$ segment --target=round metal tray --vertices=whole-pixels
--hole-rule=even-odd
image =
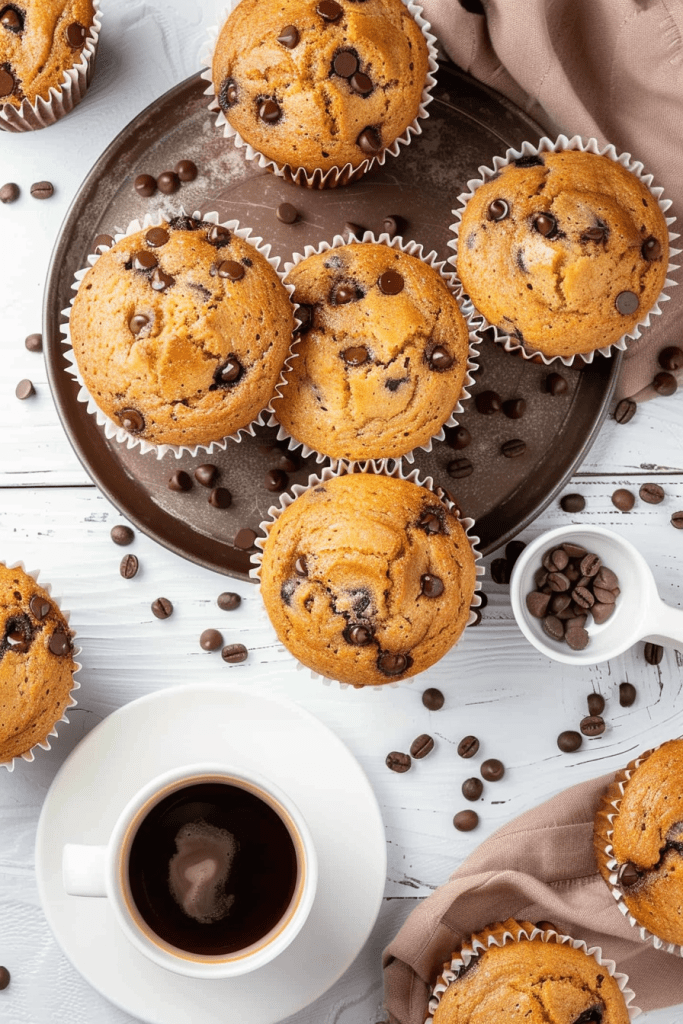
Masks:
[[[216,210],[224,218],[236,218],[272,244],[273,253],[283,258],[342,231],[347,221],[380,233],[385,216],[399,214],[408,222],[404,234],[445,259],[452,253],[447,245],[457,197],[480,165],[527,139],[536,143],[543,129],[508,101],[447,63],[442,65],[423,132],[395,159],[354,185],[331,191],[303,190],[255,167],[215,126],[203,92],[206,84],[196,75],[167,92],[132,121],[109,146],[86,177],[66,217],[52,256],[44,302],[45,357],[52,391],[61,420],[76,453],[95,483],[132,523],[168,548],[215,571],[247,579],[249,554],[232,546],[235,535],[242,526],[256,529],[277,497],[265,488],[264,477],[279,453],[267,450],[276,432],[268,427],[211,457],[154,458],[109,440],[77,397],[79,388],[68,372],[60,330],[75,271],[86,265],[96,234],[124,231],[131,220],[158,209],[168,213]],[[565,394],[554,397],[545,391],[546,368],[505,352],[502,347],[485,340],[480,349],[480,368],[472,393],[493,388],[503,399],[524,397],[528,409],[521,420],[479,414],[470,400],[460,421],[472,434],[472,444],[462,453],[474,466],[471,476],[453,481],[445,469],[456,453],[445,443],[435,443],[432,453],[416,452],[416,467],[455,495],[463,513],[474,518],[484,554],[511,538],[543,510],[583,460],[605,417],[621,360],[599,357],[581,371],[557,366],[569,384]],[[192,471],[207,460],[220,467],[220,483],[233,493],[233,505],[224,511],[208,505],[208,490],[197,484],[187,493],[171,492],[166,485],[174,469]],[[138,173],[158,174],[185,158],[194,159],[200,175],[172,196],[139,197],[132,186]],[[292,203],[301,214],[295,225],[280,224],[274,212],[283,200]],[[515,437],[526,441],[525,455],[509,460],[500,453],[500,444]],[[317,466],[311,456],[290,477],[290,483],[304,483]]]

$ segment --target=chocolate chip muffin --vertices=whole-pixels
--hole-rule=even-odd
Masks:
[[[656,198],[634,174],[607,157],[579,151],[562,151],[524,157],[503,167],[498,174],[477,189],[464,210],[459,231],[457,265],[459,276],[476,309],[493,325],[520,342],[527,351],[539,351],[548,356],[571,356],[611,345],[634,329],[656,302],[665,281],[669,255],[668,228]]]
[[[472,937],[466,945],[469,949],[474,939],[483,944],[467,963],[458,968],[450,963],[444,965],[444,974],[436,983],[441,998],[433,1012],[433,1024],[491,1024],[495,1021],[522,1021],[526,1024],[628,1024],[630,1018],[624,997],[615,978],[591,955],[566,943],[544,942],[533,924],[509,920],[503,924],[494,924]],[[456,962],[462,957],[459,949],[451,958]],[[491,936],[497,942],[505,941],[505,945],[489,944]]]
[[[81,60],[83,50],[94,16],[94,8],[91,0],[22,0],[3,4],[0,0],[0,103],[19,107],[26,98],[32,104],[40,97],[45,100],[49,99],[51,87],[60,90],[66,72]]]
[[[77,667],[73,659],[72,633],[60,611],[47,592],[19,567],[9,568],[0,562],[0,763],[29,751],[34,745],[44,741],[69,704],[69,693],[73,685],[72,675]]]
[[[406,480],[380,475],[360,473],[335,477],[311,487],[286,508],[272,526],[265,543],[261,571],[261,591],[265,606],[279,639],[302,664],[327,677],[356,686],[378,685],[415,675],[436,662],[455,644],[467,623],[476,580],[475,557],[460,521],[431,491]]]
[[[469,344],[468,327],[441,274],[421,259],[384,244],[354,243],[309,256],[291,270],[286,281],[294,286],[302,324],[295,349],[298,354],[286,374],[287,384],[272,405],[277,419],[293,438],[330,457],[354,460],[400,456],[429,441],[453,413],[466,379]]]
[[[355,167],[375,157],[399,138],[416,118],[429,68],[428,48],[424,35],[401,0],[242,0],[228,18],[219,35],[212,61],[212,76],[217,102],[231,126],[255,149],[279,165],[302,168],[310,173],[350,164]]]
[[[683,944],[683,739],[671,741],[631,762],[624,771],[618,772],[613,783],[604,794],[595,821],[594,846],[600,873],[611,888],[617,890],[629,912],[640,925],[665,942]]]
[[[71,312],[70,331],[75,358],[86,387],[98,406],[116,425],[154,445],[196,446],[219,440],[248,425],[270,401],[290,345],[294,321],[289,295],[269,261],[233,229],[181,216],[172,222],[125,236],[101,256],[81,281]]]

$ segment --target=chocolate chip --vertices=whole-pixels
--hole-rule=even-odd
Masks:
[[[479,778],[475,777],[467,779],[463,783],[461,789],[463,795],[467,800],[474,801],[479,800],[483,792],[483,783]]]
[[[381,151],[382,147],[381,139],[377,130],[372,127],[366,127],[358,136],[356,142],[360,149],[367,155],[374,155]]]
[[[373,83],[369,76],[361,72],[357,72],[350,78],[349,83],[352,89],[357,93],[363,96],[369,95],[373,90]]]
[[[241,605],[241,597],[239,594],[232,592],[225,592],[220,594],[217,600],[217,605],[221,610],[230,611],[236,610]]]
[[[444,585],[442,580],[437,576],[428,573],[421,576],[421,594],[430,598],[435,598],[440,596],[444,590]]]
[[[526,595],[526,603],[529,613],[536,618],[542,619],[546,614],[550,600],[550,595],[542,593],[538,591],[533,591]]]
[[[517,419],[522,418],[526,410],[526,401],[523,399],[511,399],[502,403],[502,410],[506,417],[513,419]]]
[[[187,158],[177,163],[174,170],[181,182],[190,182],[196,179],[198,173],[198,169],[195,163]]]
[[[116,544],[120,546],[127,546],[133,542],[135,538],[134,532],[128,525],[117,524],[112,529],[110,533],[111,540]]]
[[[334,291],[331,300],[334,305],[343,305],[355,301],[359,298],[358,292],[354,284],[340,284]]]
[[[424,706],[431,711],[438,711],[443,707],[445,699],[443,693],[436,688],[431,687],[424,691],[421,698]]]
[[[297,209],[290,203],[284,202],[279,204],[276,210],[276,217],[280,222],[291,225],[297,221],[299,215]]]
[[[506,558],[498,558],[491,561],[490,571],[493,582],[500,585],[506,585],[510,582],[511,568]]]
[[[6,29],[15,33],[23,32],[24,24],[22,13],[11,7],[5,7],[0,14],[0,24]]]
[[[276,40],[282,45],[289,49],[292,49],[296,47],[300,38],[298,29],[293,25],[286,25]]]
[[[19,198],[20,192],[19,186],[15,183],[11,182],[3,185],[0,189],[0,202],[7,204],[15,202]]]
[[[164,194],[172,194],[179,190],[180,186],[180,177],[173,171],[168,170],[161,173],[156,180],[156,187]]]
[[[206,651],[214,651],[221,647],[223,643],[223,638],[221,634],[218,630],[209,628],[203,631],[200,636],[199,641],[201,648]]]
[[[346,641],[354,646],[366,646],[373,641],[373,633],[370,627],[360,624],[354,624],[346,627],[343,634]]]
[[[411,743],[410,752],[411,756],[416,759],[421,759],[428,755],[434,748],[434,739],[427,734],[421,734]]]
[[[208,500],[209,504],[216,508],[225,509],[231,506],[232,502],[232,496],[230,491],[222,487],[216,487],[211,490]]]
[[[664,651],[662,646],[648,641],[644,646],[644,656],[647,663],[653,666],[659,665],[662,660]]]
[[[627,512],[631,511],[635,503],[635,497],[632,492],[624,488],[620,488],[615,490],[611,497],[611,501],[616,508],[623,512]]]
[[[262,101],[259,106],[258,111],[259,116],[264,123],[273,124],[278,123],[282,116],[282,109],[276,100],[269,98]]]
[[[218,96],[219,105],[224,112],[237,103],[239,96],[237,86],[233,79],[227,78],[222,84]]]
[[[438,534],[441,530],[441,521],[434,513],[425,513],[418,522],[418,526],[424,529],[427,534]]]
[[[207,231],[207,241],[217,248],[221,248],[229,243],[231,236],[230,230],[221,225],[215,224]]]
[[[333,0],[319,0],[315,10],[325,21],[334,22],[338,20],[343,15],[343,9],[340,4]]]
[[[556,616],[548,615],[543,619],[542,624],[543,631],[552,639],[559,642],[564,640],[564,625]]]
[[[673,395],[677,390],[678,384],[675,376],[668,372],[663,371],[656,374],[652,382],[654,389],[659,395],[667,397]]]
[[[456,479],[461,479],[472,475],[474,467],[468,459],[463,457],[456,459],[450,461],[447,466],[447,471],[450,476]]]
[[[148,316],[144,314],[136,314],[129,320],[129,328],[132,334],[136,336],[142,332],[149,324],[150,320]]]
[[[71,644],[69,636],[63,630],[56,630],[50,638],[48,646],[51,653],[59,657],[67,655],[71,652]]]
[[[578,494],[564,495],[560,502],[562,510],[569,513],[577,513],[583,511],[585,508],[585,500],[583,496]]]
[[[505,772],[505,768],[502,762],[494,758],[484,761],[480,769],[481,775],[486,781],[493,782],[498,781],[503,778]]]
[[[479,823],[479,818],[476,812],[469,810],[464,810],[456,814],[453,819],[454,826],[458,831],[467,832],[471,831],[476,828]]]
[[[224,386],[236,383],[241,377],[244,369],[238,359],[234,356],[231,356],[226,359],[225,363],[217,368],[214,374],[214,381],[216,386]]]
[[[42,621],[49,613],[51,609],[50,603],[42,598],[38,594],[34,594],[29,601],[29,608],[34,617],[40,621]]]
[[[128,432],[132,434],[140,433],[144,430],[145,422],[144,418],[139,411],[131,408],[126,408],[116,414],[123,428]]]
[[[587,698],[587,704],[590,717],[591,716],[597,716],[601,715],[605,707],[605,701],[603,695],[596,693],[590,693]]]
[[[677,511],[672,514],[670,521],[672,526],[677,529],[683,529],[683,511]]]
[[[84,45],[87,33],[87,29],[77,21],[69,25],[65,32],[66,41],[70,48],[75,49],[79,49]]]
[[[653,236],[649,236],[642,244],[641,251],[643,258],[647,261],[654,261],[660,258],[662,253],[662,247],[660,241]]]
[[[397,235],[403,235],[407,225],[405,219],[399,215],[389,215],[384,218],[383,225],[383,231],[388,234],[392,239]]]
[[[369,356],[367,349],[361,346],[347,348],[341,355],[344,360],[348,365],[355,366],[359,366],[366,362]]]
[[[561,375],[557,373],[549,373],[545,380],[545,388],[546,392],[554,396],[565,394],[568,389],[568,385],[566,379]]]
[[[242,528],[237,533],[234,539],[234,547],[235,547],[241,550],[248,550],[253,547],[257,536],[256,532],[248,528]]]
[[[307,333],[313,325],[313,309],[310,305],[299,303],[295,314],[300,323],[295,329],[296,333],[300,335]]]
[[[487,212],[488,220],[496,222],[503,220],[509,216],[509,204],[504,200],[499,198],[490,202]]]
[[[279,469],[271,469],[264,475],[264,486],[268,491],[278,493],[284,491],[288,485],[288,478],[287,473]]]
[[[427,356],[427,361],[431,369],[438,371],[442,371],[451,367],[454,361],[453,357],[444,346],[436,345]]]
[[[581,241],[593,241],[597,242],[604,241],[607,235],[607,227],[600,225],[599,226],[591,227],[584,231],[581,237]]]
[[[635,687],[630,683],[624,682],[619,685],[619,702],[622,707],[629,707],[633,705],[637,696],[637,692]]]
[[[93,239],[92,251],[95,253],[100,252],[104,249],[111,248],[114,244],[115,240],[111,235],[104,233],[100,233]]]
[[[221,650],[221,656],[224,661],[231,664],[243,663],[248,657],[248,649],[242,644],[236,643],[227,645]]]
[[[192,487],[192,480],[189,474],[182,470],[177,470],[170,477],[167,484],[168,489],[177,492],[184,492],[189,491]]]
[[[15,389],[15,395],[20,400],[25,400],[36,394],[33,383],[28,379],[22,379],[17,385]]]
[[[305,556],[298,556],[295,562],[294,570],[297,576],[301,578],[306,578],[308,575],[308,571],[307,562]]]
[[[139,562],[137,557],[132,554],[127,554],[122,558],[120,565],[120,575],[125,579],[131,579],[135,577],[139,568]]]
[[[520,457],[526,452],[526,443],[520,439],[513,439],[503,443],[500,450],[502,455],[508,459]]]
[[[478,412],[484,415],[490,415],[501,411],[502,407],[501,399],[497,392],[490,390],[478,393],[475,397],[475,405]]]
[[[655,483],[643,483],[639,490],[639,495],[642,500],[650,504],[659,504],[664,500],[665,496],[664,489],[659,485]]]
[[[399,675],[405,672],[409,665],[409,660],[407,656],[401,653],[387,652],[381,652],[377,659],[377,666],[380,671],[386,675],[390,676]]]
[[[404,280],[401,274],[393,270],[388,270],[381,274],[378,280],[378,284],[381,291],[387,295],[395,295],[400,293],[404,287]]]
[[[479,749],[479,740],[474,736],[469,735],[463,738],[458,745],[457,750],[458,755],[464,759],[468,759],[476,755]]]
[[[549,214],[537,214],[532,221],[534,229],[540,234],[545,237],[552,237],[557,231],[557,223],[554,217]]]
[[[619,313],[625,316],[633,314],[639,308],[639,298],[634,292],[628,291],[623,291],[618,294],[615,300],[615,305]]]
[[[342,236],[347,244],[348,243],[356,239],[361,239],[366,229],[360,225],[359,225],[349,221],[346,221],[342,230]]]
[[[471,442],[471,436],[467,428],[461,426],[457,426],[452,428],[446,428],[445,433],[445,442],[451,447],[456,450],[461,450],[469,446]]]
[[[599,715],[591,715],[582,719],[579,726],[582,734],[589,737],[595,737],[603,734],[605,730],[605,723],[603,718]]]
[[[15,82],[13,76],[8,70],[0,68],[0,97],[11,95],[13,93],[15,86]]]
[[[665,371],[675,371],[683,368],[683,349],[676,346],[668,346],[660,352],[658,358],[659,364]]]
[[[148,174],[139,174],[134,181],[134,187],[138,194],[144,197],[151,197],[156,191],[156,182],[155,178]]]
[[[276,467],[283,470],[288,473],[294,473],[298,468],[297,457],[294,452],[283,452],[277,456],[276,463]]]
[[[161,597],[154,600],[151,605],[152,612],[157,619],[165,619],[171,616],[173,612],[173,605],[169,599]]]
[[[194,474],[195,480],[203,486],[208,487],[212,487],[219,473],[218,467],[212,464],[203,464],[195,469]]]
[[[359,63],[357,57],[353,51],[343,50],[336,54],[333,60],[332,65],[334,73],[343,78],[350,78],[358,69]]]
[[[0,991],[6,989],[10,982],[11,977],[10,973],[6,967],[0,965]]]
[[[386,756],[385,762],[388,768],[393,771],[399,773],[406,773],[411,767],[412,761],[410,755],[401,752],[393,751]]]
[[[624,888],[630,888],[637,884],[641,877],[636,866],[630,862],[624,862],[619,868],[617,874],[617,883]]]
[[[241,280],[245,274],[245,267],[239,262],[231,260],[225,260],[218,265],[217,272],[219,277],[233,281]]]
[[[566,730],[559,735],[557,739],[557,745],[562,752],[573,752],[579,749],[582,744],[582,736],[578,732],[571,730]]]
[[[155,227],[146,232],[145,239],[147,244],[153,247],[159,247],[165,245],[168,241],[170,236],[166,230],[160,227]]]
[[[132,269],[144,272],[152,270],[158,266],[157,258],[153,254],[146,250],[141,250],[133,254],[131,262]]]

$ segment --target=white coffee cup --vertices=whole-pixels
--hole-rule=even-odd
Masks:
[[[66,844],[63,850],[63,885],[68,894],[79,897],[105,897],[109,899],[118,924],[135,947],[156,964],[175,973],[195,978],[220,979],[241,975],[257,969],[278,956],[292,941],[301,929],[312,907],[317,885],[317,859],[311,836],[303,818],[294,804],[277,786],[254,773],[210,763],[179,767],[166,772],[147,783],[129,802],[121,813],[105,846]],[[222,783],[248,791],[273,809],[287,828],[296,852],[297,874],[293,895],[284,913],[271,930],[251,945],[228,954],[206,955],[190,952],[170,944],[154,932],[141,915],[133,899],[128,874],[128,864],[133,841],[140,825],[159,802],[179,790],[201,783]]]

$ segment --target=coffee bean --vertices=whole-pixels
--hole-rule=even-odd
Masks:
[[[491,577],[494,583],[501,585],[505,585],[509,584],[511,571],[507,559],[503,558],[497,558],[492,561],[490,567]]]
[[[568,730],[561,733],[557,739],[557,745],[562,752],[574,752],[580,748],[582,744],[582,738],[579,732]]]
[[[535,585],[539,590],[546,585],[549,573],[543,566],[537,570],[534,576]]]
[[[33,616],[40,621],[46,618],[52,608],[49,602],[42,599],[39,595],[35,594],[31,598],[29,602],[29,608]]]
[[[584,547],[571,542],[563,542],[561,546],[565,552],[566,552],[570,559],[581,559],[588,553]]]
[[[490,390],[478,393],[475,397],[475,405],[478,412],[484,415],[490,415],[495,413],[501,411],[502,407],[501,399],[497,392]]]
[[[248,550],[253,547],[257,536],[256,532],[247,528],[243,528],[238,531],[234,539],[234,547],[235,547],[241,550]]]
[[[445,442],[451,447],[456,450],[461,450],[469,446],[471,442],[471,436],[467,428],[461,426],[457,426],[452,428],[446,428],[445,433]]]
[[[590,577],[596,576],[603,566],[600,557],[592,553],[587,553],[582,559],[580,565],[581,574]]]
[[[648,641],[644,646],[644,656],[647,663],[653,666],[659,665],[662,660],[664,651],[662,646]]]
[[[585,586],[576,586],[572,593],[573,599],[575,604],[584,609],[592,608],[595,602],[594,594]]]
[[[670,520],[671,524],[677,529],[683,529],[683,511],[678,511],[673,513]]]
[[[421,759],[428,755],[434,748],[434,741],[432,737],[427,734],[421,734],[411,743],[410,752],[411,756],[416,759]]]
[[[613,493],[611,499],[614,506],[622,512],[627,512],[631,511],[635,503],[635,497],[632,492],[624,488],[619,488]]]
[[[271,492],[282,492],[288,487],[288,476],[283,470],[275,469],[270,469],[265,475],[264,480],[264,484],[267,490]]]
[[[591,715],[582,719],[579,726],[582,734],[589,737],[596,737],[603,734],[605,730],[605,723],[603,718],[599,715]]]
[[[203,650],[212,652],[215,651],[223,645],[223,638],[221,634],[218,630],[209,628],[203,631],[200,636],[199,641],[200,645]]]
[[[180,186],[180,177],[173,171],[168,170],[161,173],[156,179],[156,185],[159,191],[165,194],[172,194],[179,190]]]
[[[4,204],[9,204],[14,202],[19,198],[20,192],[19,186],[15,183],[11,182],[3,185],[0,189],[0,201]]]
[[[408,658],[404,654],[385,651],[380,653],[377,659],[377,666],[380,671],[389,676],[394,676],[402,674],[409,666]]]
[[[546,615],[551,596],[535,591],[534,591],[526,595],[526,602],[527,608],[530,614],[535,617],[541,619]]]
[[[548,585],[553,593],[561,593],[569,590],[571,583],[565,574],[560,572],[551,572],[548,577]]]
[[[603,565],[600,568],[594,579],[594,584],[595,586],[609,590],[615,589],[618,585],[618,578],[612,570]]]
[[[498,781],[503,778],[505,772],[505,768],[502,762],[494,758],[486,760],[482,764],[480,770],[482,776],[486,781],[493,782]]]
[[[427,358],[428,364],[432,370],[439,371],[443,371],[449,368],[453,365],[453,357],[444,346],[438,345],[431,350]]]
[[[503,443],[501,447],[501,453],[507,458],[516,458],[524,454],[526,450],[526,443],[520,439],[513,439]]]
[[[258,114],[262,121],[267,124],[275,124],[282,118],[282,109],[276,100],[269,98],[263,100],[258,107]]]
[[[248,649],[242,644],[236,643],[223,647],[221,654],[223,660],[228,663],[235,664],[244,662],[248,657]]]
[[[503,220],[509,215],[509,204],[504,200],[499,198],[494,200],[489,204],[487,212],[488,219],[491,221],[496,222]]]
[[[173,612],[173,605],[169,599],[161,597],[154,600],[151,605],[151,609],[155,617],[159,619],[165,619],[171,616]]]
[[[578,651],[585,649],[589,642],[589,636],[585,628],[578,626],[573,626],[566,629],[564,639],[570,649]]]
[[[189,491],[192,487],[192,480],[188,473],[182,470],[176,470],[169,479],[167,485],[168,489],[178,492],[184,492]]]
[[[661,371],[655,375],[653,382],[653,386],[655,390],[659,395],[668,397],[674,394],[677,390],[678,385],[676,377],[669,372]]]
[[[454,826],[458,831],[467,832],[471,831],[477,827],[479,823],[479,818],[475,811],[469,810],[464,810],[456,814],[453,819]]]
[[[614,604],[615,602],[616,596],[613,591],[595,586],[593,588],[593,593],[596,601],[603,604]]]
[[[658,358],[659,364],[665,371],[675,371],[683,368],[683,349],[676,346],[668,346],[660,352]]]
[[[630,888],[637,884],[641,877],[636,866],[630,862],[626,862],[619,867],[617,874],[617,883],[623,888]]]
[[[628,291],[623,291],[618,294],[615,300],[615,305],[619,313],[625,316],[630,316],[639,308],[639,298],[634,292]]]
[[[566,611],[572,603],[572,599],[570,595],[566,593],[556,593],[552,596],[550,606],[551,613],[558,616]]]
[[[577,513],[583,511],[585,508],[585,500],[583,496],[579,494],[564,495],[560,502],[562,510],[569,513]]]
[[[596,693],[590,693],[587,698],[587,704],[590,717],[591,716],[597,716],[601,715],[605,707],[605,701],[603,695]]]
[[[26,336],[25,343],[25,347],[29,352],[38,353],[42,352],[43,345],[42,344],[42,334],[37,333]]]
[[[134,181],[134,187],[138,194],[144,197],[151,197],[156,191],[156,182],[155,178],[148,174],[139,174]]]
[[[421,698],[424,706],[431,711],[438,711],[444,706],[444,696],[442,692],[436,688],[431,687],[424,691]]]
[[[291,225],[297,221],[299,216],[297,209],[292,204],[284,201],[283,203],[279,204],[276,210],[276,218],[282,223]]]
[[[557,373],[550,373],[545,380],[545,388],[546,392],[554,396],[565,394],[568,389],[568,385],[566,379],[561,375]]]
[[[559,642],[564,641],[564,625],[556,616],[548,615],[543,619],[542,624],[543,631],[552,639]]]
[[[526,543],[518,540],[513,540],[506,545],[505,552],[505,556],[512,568],[526,547]]]
[[[450,461],[447,466],[447,472],[452,478],[461,479],[468,477],[473,473],[474,468],[469,459],[463,457],[456,459]]]
[[[11,977],[10,973],[6,967],[0,965],[0,991],[6,989],[10,982]]]
[[[665,499],[665,493],[662,487],[655,483],[643,483],[639,490],[639,495],[642,500],[650,504],[659,504]]]
[[[125,579],[131,579],[135,577],[139,568],[138,558],[132,554],[127,554],[122,558],[120,565],[120,574]]]
[[[25,400],[36,394],[33,383],[28,379],[22,379],[17,385],[15,389],[15,395],[20,400]]]
[[[567,566],[569,562],[569,557],[566,551],[562,548],[558,548],[551,551],[550,560],[556,571],[562,572]]]
[[[594,622],[599,625],[605,622],[613,613],[615,609],[615,604],[609,604],[597,603],[592,606],[591,612]]]
[[[227,611],[232,611],[237,609],[241,603],[241,597],[239,594],[231,592],[225,592],[220,594],[217,600],[217,604],[220,609]]]
[[[208,500],[209,504],[216,508],[225,509],[231,506],[232,502],[232,497],[231,493],[228,489],[221,487],[216,487],[211,490]]]
[[[298,29],[292,25],[288,25],[282,30],[281,34],[277,37],[277,41],[282,45],[289,49],[292,49],[296,47],[300,38]]]
[[[526,410],[526,401],[520,398],[505,401],[502,405],[502,410],[505,416],[511,419],[517,419],[522,418]]]
[[[181,182],[189,182],[195,180],[198,173],[198,169],[195,163],[187,158],[178,162],[175,167],[174,170]]]
[[[389,215],[384,218],[383,225],[383,231],[388,234],[392,239],[397,235],[403,235],[407,226],[407,224],[404,218],[398,215]]]
[[[437,576],[428,573],[421,576],[421,594],[429,598],[436,598],[442,595],[444,590],[444,585],[442,580]]]
[[[31,185],[30,192],[33,197],[41,200],[49,198],[54,194],[54,187],[50,181],[40,181]]]
[[[350,78],[358,69],[359,63],[357,57],[352,51],[346,50],[342,50],[337,53],[332,62],[332,66],[334,73],[343,78]]]
[[[406,773],[411,767],[412,762],[410,755],[396,751],[392,751],[386,756],[385,763],[390,770],[399,773]]]
[[[637,692],[635,687],[630,683],[624,682],[619,685],[619,702],[622,707],[629,707],[633,705],[637,696]]]
[[[476,755],[479,749],[479,740],[474,736],[469,735],[463,738],[458,745],[457,750],[458,755],[464,759],[468,759]]]
[[[218,476],[219,472],[218,467],[212,464],[203,464],[195,469],[194,476],[197,482],[206,487],[211,487]]]
[[[382,147],[381,139],[376,129],[372,127],[368,126],[361,132],[357,138],[356,143],[363,152],[367,155],[374,155],[381,151]]]
[[[110,536],[112,541],[119,546],[126,546],[132,543],[135,538],[134,532],[128,525],[117,524],[111,529]]]
[[[462,794],[467,800],[474,801],[479,800],[483,792],[483,783],[479,778],[474,777],[464,781],[461,788]]]
[[[633,417],[637,409],[636,402],[629,398],[626,398],[619,402],[616,407],[614,415],[615,420],[619,423],[622,424],[628,423]]]
[[[549,214],[537,214],[533,219],[533,226],[538,233],[545,237],[551,237],[557,232],[557,223],[554,217]]]

